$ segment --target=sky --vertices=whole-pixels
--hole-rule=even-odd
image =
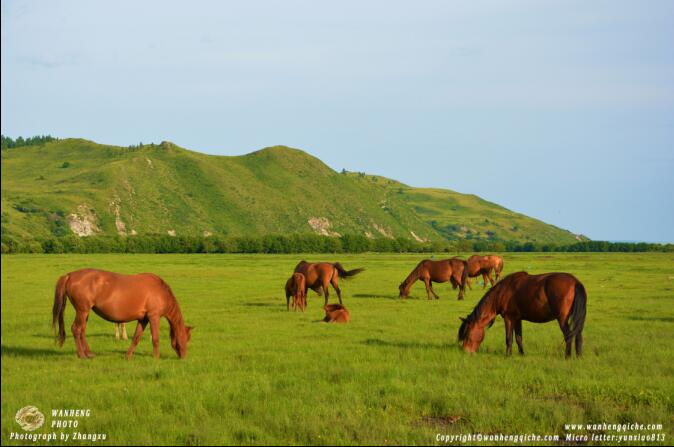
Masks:
[[[388,176],[413,186],[446,188],[472,194],[596,240],[674,242],[674,2],[670,1],[503,1],[249,1],[2,1],[1,41],[1,134],[13,137],[46,134],[62,138],[77,137],[118,145],[171,141],[183,147],[212,154],[237,155],[280,144],[303,149],[334,168]]]

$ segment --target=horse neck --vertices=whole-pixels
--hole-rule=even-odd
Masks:
[[[404,279],[403,283],[405,290],[409,289],[409,288],[414,282],[420,278],[419,270],[420,269],[416,268]]]
[[[176,299],[173,297],[171,297],[172,302],[168,305],[167,311],[165,315],[170,324],[172,328],[176,331],[184,326],[184,322],[182,314],[179,306]]]
[[[482,299],[475,308],[472,317],[477,324],[483,327],[490,323],[499,312],[500,298],[499,286],[494,286]]]

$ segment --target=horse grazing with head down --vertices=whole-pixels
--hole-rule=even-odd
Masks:
[[[411,287],[417,280],[421,280],[425,283],[428,299],[431,300],[431,293],[437,300],[439,297],[432,288],[432,282],[441,283],[450,281],[454,290],[459,287],[458,300],[463,300],[467,276],[466,261],[456,258],[442,260],[436,261],[426,259],[421,261],[399,286],[399,297],[404,298],[408,296]]]
[[[490,255],[485,256],[473,255],[467,259],[468,281],[468,285],[472,290],[470,279],[482,275],[483,281],[483,289],[485,288],[488,280],[491,286],[499,280],[503,267],[503,260],[500,256]],[[492,270],[495,274],[495,281],[491,276]]]
[[[474,353],[479,347],[484,337],[485,328],[492,325],[497,315],[501,315],[505,321],[506,341],[506,355],[512,355],[512,336],[514,330],[520,355],[524,353],[522,342],[522,320],[541,323],[557,320],[563,333],[566,345],[566,357],[571,356],[572,344],[575,338],[576,355],[581,357],[583,344],[583,331],[586,314],[587,295],[583,284],[570,273],[554,273],[530,275],[524,271],[508,275],[488,291],[470,314],[462,322],[458,332],[458,340],[463,343],[463,349],[467,352]]]
[[[122,323],[137,320],[138,324],[131,345],[126,354],[127,358],[131,358],[139,342],[144,329],[150,322],[153,348],[155,358],[159,358],[159,330],[161,317],[165,317],[169,321],[171,344],[180,359],[187,356],[187,345],[190,339],[191,327],[185,325],[178,303],[170,287],[159,276],[149,273],[127,275],[94,269],[83,269],[62,275],[56,283],[53,310],[53,325],[58,324],[57,342],[62,346],[65,340],[64,315],[67,296],[77,312],[71,328],[77,348],[77,353],[80,358],[93,358],[92,354],[86,339],[86,325],[90,311],[111,322]]]
[[[288,312],[290,309],[290,297],[293,297],[293,310],[297,310],[299,308],[303,313],[306,308],[306,283],[304,275],[300,273],[294,273],[287,281],[285,287],[287,306]]]
[[[310,263],[303,260],[296,265],[294,272],[303,274],[306,282],[305,289],[305,293],[310,288],[320,295],[322,289],[325,299],[325,305],[328,305],[329,291],[329,285],[332,285],[338,296],[341,305],[342,301],[341,291],[338,284],[338,278],[348,279],[365,270],[360,268],[347,271],[342,267],[340,263]]]

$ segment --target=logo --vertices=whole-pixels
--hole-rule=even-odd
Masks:
[[[44,415],[39,411],[37,407],[33,406],[26,406],[19,410],[16,414],[15,418],[16,422],[20,425],[23,430],[28,431],[33,431],[39,428],[43,425],[44,421]]]

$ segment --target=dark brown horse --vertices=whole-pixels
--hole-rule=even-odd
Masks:
[[[98,315],[108,321],[118,323],[138,321],[137,328],[130,347],[126,354],[127,358],[131,358],[145,328],[150,322],[154,356],[159,359],[159,338],[160,318],[165,316],[169,323],[172,346],[180,358],[186,357],[191,328],[185,325],[178,303],[170,287],[158,276],[148,273],[133,275],[126,275],[94,269],[83,269],[66,274],[60,277],[56,285],[53,309],[53,325],[58,324],[57,341],[61,347],[65,340],[64,315],[67,296],[77,312],[71,328],[77,348],[77,353],[80,358],[89,358],[93,357],[86,339],[86,326],[89,314],[92,310]]]
[[[341,291],[338,284],[338,279],[341,278],[347,279],[356,275],[365,269],[360,268],[347,271],[342,267],[340,263],[309,263],[303,260],[296,265],[294,272],[301,273],[305,276],[306,283],[305,292],[310,288],[320,295],[322,289],[325,299],[325,305],[328,305],[329,291],[329,285],[331,284],[335,290],[338,296],[341,305],[342,301]]]
[[[501,315],[505,321],[506,337],[506,355],[512,355],[512,335],[514,330],[520,355],[524,353],[522,343],[522,320],[541,323],[557,320],[565,338],[567,358],[571,355],[573,339],[575,339],[576,356],[581,356],[583,343],[582,333],[585,321],[587,296],[584,286],[573,275],[566,273],[552,273],[537,275],[530,275],[525,272],[518,272],[507,276],[488,291],[467,318],[463,319],[458,334],[458,339],[463,342],[464,351],[473,353],[478,349],[484,337],[485,328],[492,325],[497,315]]]
[[[493,255],[482,256],[478,255],[474,255],[467,259],[468,275],[468,286],[472,289],[470,282],[470,278],[473,278],[482,275],[483,281],[483,289],[486,288],[487,279],[492,287],[495,282],[499,280],[503,267],[503,260],[501,257]],[[495,274],[495,280],[491,277],[492,270]]]
[[[300,273],[295,273],[286,281],[285,289],[288,312],[290,309],[290,297],[293,297],[293,310],[297,310],[299,308],[303,313],[306,308],[306,283],[304,275]]]
[[[399,297],[404,298],[408,296],[411,287],[417,280],[421,280],[425,283],[428,299],[431,300],[431,293],[437,300],[439,297],[432,288],[432,282],[441,283],[450,281],[454,290],[459,287],[458,300],[463,300],[467,276],[466,261],[456,258],[450,259],[435,261],[427,259],[421,261],[415,268],[399,286]]]

